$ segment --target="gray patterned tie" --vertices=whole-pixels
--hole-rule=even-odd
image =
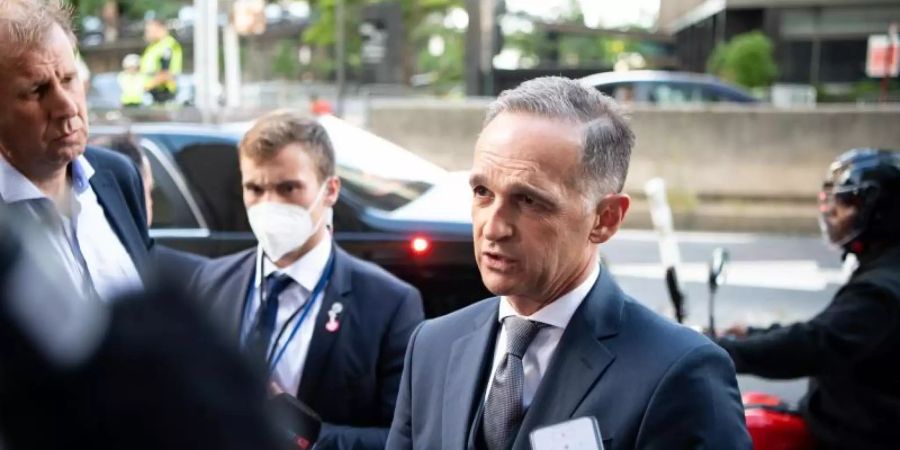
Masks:
[[[511,315],[503,320],[507,336],[507,354],[497,367],[492,382],[483,414],[483,429],[486,446],[490,450],[506,449],[511,443],[511,438],[515,436],[524,414],[523,397],[524,376],[522,358],[531,342],[544,324]]]

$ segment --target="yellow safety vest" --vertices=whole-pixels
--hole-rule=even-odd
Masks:
[[[148,81],[154,76],[162,70],[161,61],[164,57],[169,57],[169,65],[168,70],[170,74],[175,75],[182,73],[182,64],[183,62],[181,45],[170,35],[167,36],[147,46],[141,57],[140,66],[140,72],[146,76]],[[177,84],[173,81],[165,84],[166,89],[171,92],[175,92],[177,88]]]
[[[122,105],[127,106],[137,106],[143,104],[145,89],[146,75],[139,73],[135,73],[121,72],[117,78],[121,92],[121,96],[120,100]]]

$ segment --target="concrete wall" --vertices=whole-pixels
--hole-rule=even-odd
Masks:
[[[686,109],[635,108],[630,116],[637,139],[626,189],[635,193],[641,191],[644,182],[655,176],[665,177],[673,195],[688,198],[728,198],[742,200],[761,199],[783,201],[811,199],[817,192],[828,164],[838,153],[853,147],[871,146],[900,149],[900,107],[823,107],[813,110],[780,110],[767,107],[743,107],[730,106]],[[376,102],[371,105],[369,125],[373,132],[412,150],[450,170],[465,170],[470,167],[472,150],[482,122],[486,100],[459,102],[436,101]]]

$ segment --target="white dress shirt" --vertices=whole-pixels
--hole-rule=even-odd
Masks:
[[[523,402],[524,408],[529,408],[542,378],[546,372],[561,338],[570,320],[597,280],[600,272],[598,264],[585,281],[571,291],[529,316],[523,316],[517,313],[506,297],[500,297],[498,318],[502,326],[496,343],[492,366],[485,391],[484,401],[486,402],[497,367],[505,358],[507,351],[507,332],[502,319],[511,316],[517,316],[547,325],[540,329],[523,356],[522,360],[524,373]]]
[[[102,207],[89,182],[94,173],[94,169],[83,155],[71,162],[70,214],[66,216],[55,209],[61,221],[62,230],[51,231],[51,243],[55,254],[47,257],[59,258],[75,286],[83,286],[85,279],[89,279],[100,299],[108,301],[125,292],[141,289],[143,284],[132,259],[108,222]],[[40,200],[51,201],[34,184],[0,156],[0,198],[7,203],[28,202],[28,209],[39,219],[39,214],[33,201]],[[86,277],[85,266],[88,273]]]
[[[281,330],[286,329],[277,343],[275,357],[287,343],[287,348],[275,369],[270,381],[274,382],[285,392],[295,394],[300,385],[303,369],[315,328],[316,318],[320,310],[325,289],[314,299],[310,310],[293,340],[288,343],[290,335],[301,314],[299,314],[288,324],[288,320],[297,310],[305,305],[315,286],[323,275],[332,249],[331,235],[326,233],[326,237],[299,259],[281,270],[266,256],[263,272],[266,276],[275,273],[288,275],[293,281],[278,297],[279,303],[272,340],[276,339]],[[250,308],[243,321],[242,332],[245,339],[254,324],[260,305],[258,291],[260,284],[259,263],[263,252],[257,249],[254,287],[250,293]],[[270,343],[269,352],[274,344]]]

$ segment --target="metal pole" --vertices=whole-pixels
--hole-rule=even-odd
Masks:
[[[195,92],[194,105],[202,114],[207,103],[209,83],[206,79],[206,72],[203,70],[206,59],[206,29],[208,21],[205,13],[207,0],[194,0],[194,9],[197,13],[195,19],[193,34],[193,44],[194,48],[193,55],[193,72]]]
[[[219,82],[219,42],[218,35],[219,31],[218,22],[218,0],[207,0],[207,9],[204,13],[207,15],[208,25],[206,29],[207,48],[206,55],[206,61],[204,69],[207,73],[207,78],[210,88],[207,100],[204,117],[206,121],[210,121],[215,113],[218,109],[218,97],[221,93],[221,86]]]
[[[223,42],[225,71],[226,105],[229,109],[240,107],[241,79],[241,71],[240,50],[239,37],[233,23],[229,22],[225,27],[223,31]]]
[[[891,23],[889,27],[887,36],[888,40],[887,53],[885,59],[884,75],[882,79],[881,88],[881,102],[884,103],[888,101],[890,70],[893,64],[893,59],[894,47],[897,36],[897,23]]]
[[[335,7],[336,32],[335,49],[337,67],[336,69],[337,95],[335,111],[338,116],[343,116],[344,110],[344,100],[346,79],[345,66],[346,38],[345,0],[336,0]]]

